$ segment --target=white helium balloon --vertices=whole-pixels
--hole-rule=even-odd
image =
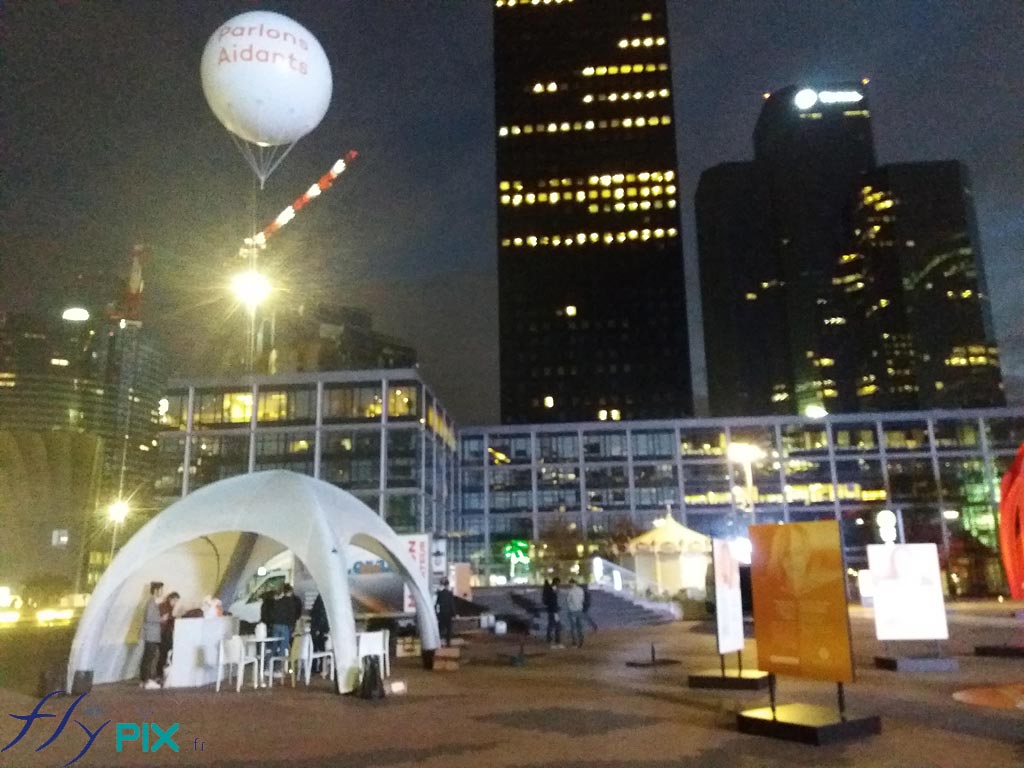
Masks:
[[[231,132],[245,140],[263,146],[274,146],[295,142],[314,129],[326,113],[332,93],[332,76],[329,62],[320,44],[310,32],[292,19],[273,12],[254,11],[241,14],[224,23],[210,38],[204,50],[201,63],[201,75],[204,94],[215,116]]]

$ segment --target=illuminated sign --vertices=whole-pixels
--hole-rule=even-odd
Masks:
[[[844,104],[860,102],[864,98],[862,93],[855,91],[823,91],[817,92],[812,89],[806,88],[797,92],[794,97],[794,105],[801,110],[809,109],[818,103],[825,104]]]

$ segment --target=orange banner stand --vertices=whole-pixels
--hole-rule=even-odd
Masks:
[[[845,575],[839,528],[835,520],[780,525],[756,525],[749,528],[753,551],[751,571],[759,669],[781,675],[835,682],[853,683],[854,677]]]
[[[756,525],[748,528],[753,550],[751,570],[755,630],[759,669],[773,673],[769,683],[771,706],[742,711],[737,716],[737,728],[743,733],[819,745],[864,738],[882,732],[879,716],[851,717],[847,715],[844,684],[855,680],[846,589],[846,574],[838,521],[831,520],[779,525]],[[837,709],[799,704],[777,705],[775,675],[837,683]]]

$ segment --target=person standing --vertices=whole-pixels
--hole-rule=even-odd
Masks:
[[[576,583],[575,579],[571,579],[565,600],[569,624],[573,645],[578,648],[582,647],[584,638],[583,627],[583,622],[585,595],[583,588]]]
[[[302,601],[295,595],[291,584],[284,584],[281,594],[273,603],[270,611],[271,619],[270,636],[280,639],[274,652],[289,656],[292,633],[302,612]]]
[[[546,584],[542,597],[547,615],[546,639],[552,648],[564,648],[561,641],[561,621],[558,591],[560,579],[555,577],[550,584]]]
[[[319,653],[326,650],[326,642],[330,629],[325,604],[321,594],[318,595],[311,609],[310,620],[310,629],[314,651]],[[312,672],[320,672],[323,664],[323,659],[316,659]]]
[[[598,628],[597,624],[590,614],[591,602],[591,593],[588,584],[585,582],[581,584],[584,593],[583,612],[583,618],[589,625],[592,631],[596,632]]]
[[[157,665],[159,660],[161,647],[161,628],[162,624],[160,606],[164,583],[155,581],[150,583],[150,598],[146,601],[140,639],[143,643],[143,653],[140,668],[140,687],[147,689],[157,689],[161,687],[157,679],[158,675]]]
[[[452,628],[455,611],[454,596],[451,590],[449,581],[446,579],[442,584],[442,588],[437,592],[435,609],[436,609],[440,632],[445,641],[445,645],[451,647]]]
[[[158,674],[162,681],[165,676],[165,671],[173,645],[174,621],[175,623],[174,611],[180,598],[179,592],[171,592],[160,605],[161,635],[160,651],[158,665]]]

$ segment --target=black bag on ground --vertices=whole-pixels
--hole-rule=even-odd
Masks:
[[[363,658],[360,683],[358,690],[358,697],[365,699],[378,699],[386,697],[383,679],[380,667],[379,658],[375,656],[367,656]]]

